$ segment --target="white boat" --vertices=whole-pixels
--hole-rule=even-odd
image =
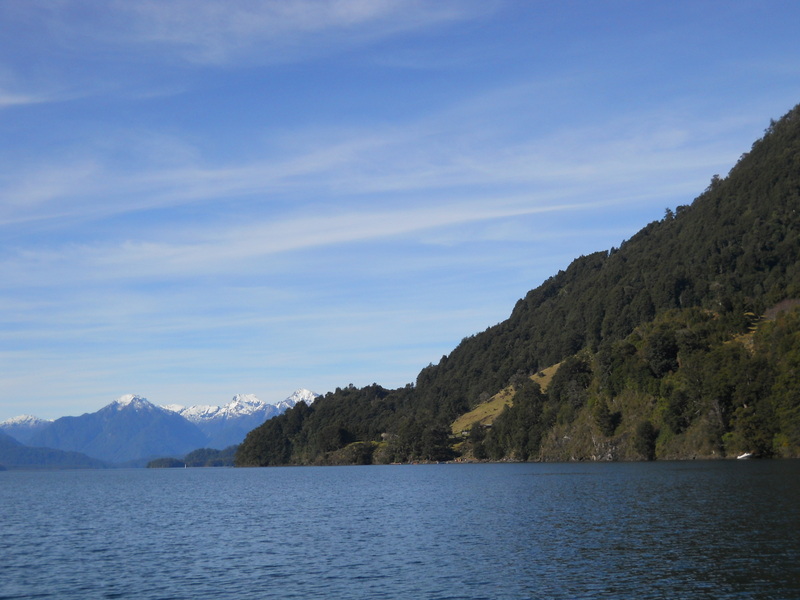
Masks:
[[[752,453],[748,452],[744,452],[746,453],[740,454],[741,455],[737,456],[737,459],[742,460],[748,459],[752,457],[753,456]]]

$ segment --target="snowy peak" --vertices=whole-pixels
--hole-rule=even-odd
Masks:
[[[23,444],[81,453],[110,462],[134,461],[153,456],[180,456],[191,450],[203,447],[222,449],[242,442],[248,432],[301,402],[310,405],[319,395],[304,389],[300,389],[278,404],[265,403],[253,394],[237,394],[225,406],[193,406],[186,408],[175,404],[161,407],[136,394],[125,394],[96,412],[76,417],[64,417],[55,421],[48,421],[29,415],[21,415],[0,423],[0,432]]]
[[[260,405],[266,404],[253,394],[236,394],[233,398],[229,405],[237,404],[248,405]]]
[[[54,421],[46,420],[30,415],[21,415],[9,419],[0,423],[0,431],[10,436],[21,443],[26,444],[35,434],[51,425]]]
[[[191,422],[198,423],[220,420],[235,419],[252,416],[269,417],[277,415],[302,401],[309,405],[320,395],[305,389],[299,389],[292,393],[289,397],[277,404],[270,404],[263,401],[253,394],[236,394],[230,402],[222,406],[199,405],[188,407],[177,405],[168,405],[161,407],[176,412]]]
[[[223,406],[198,405],[185,408],[181,407],[176,410],[180,415],[189,420],[196,423],[204,421],[208,421],[233,418],[252,415],[268,409],[269,405],[259,400],[255,395],[249,394],[241,394],[233,397],[232,401]],[[172,407],[163,407],[169,409]]]
[[[295,405],[300,402],[305,402],[309,407],[320,395],[305,389],[298,389],[283,401],[293,407]]]
[[[5,426],[35,427],[45,425],[50,423],[53,421],[43,419],[30,415],[20,415],[6,420],[0,423],[0,427]]]
[[[233,397],[231,402],[220,409],[229,416],[249,415],[265,409],[269,405],[260,400],[253,394],[238,394]]]
[[[113,463],[136,462],[155,456],[180,456],[205,444],[207,438],[200,429],[177,414],[156,406],[143,397],[128,393],[93,413],[87,413],[78,417],[62,417],[38,432],[32,437],[29,445],[82,453],[98,459]]]
[[[136,395],[131,394],[127,394],[119,397],[119,398],[110,404],[117,405],[121,407],[129,405],[135,401],[140,399],[140,397]]]
[[[318,395],[304,389],[300,389],[278,404],[270,404],[262,401],[254,394],[236,394],[231,401],[223,406],[198,405],[187,407],[176,405],[162,407],[175,412],[198,427],[208,438],[210,447],[221,449],[241,442],[249,431],[262,424],[267,420],[279,415],[302,401],[310,405]]]
[[[197,405],[198,406],[182,407],[174,412],[176,412],[188,420],[195,423],[202,421],[213,419],[218,417],[221,409],[219,406]],[[170,409],[170,407],[164,407],[162,408]]]
[[[115,408],[118,410],[123,410],[127,408],[132,408],[138,410],[146,410],[150,411],[159,409],[160,408],[151,403],[146,398],[133,394],[127,394],[120,397],[105,408]]]

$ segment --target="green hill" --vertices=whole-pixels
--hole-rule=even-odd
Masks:
[[[690,205],[665,210],[664,219],[649,224],[619,247],[581,257],[520,299],[507,320],[462,341],[448,356],[420,371],[415,384],[391,391],[376,385],[335,390],[308,407],[296,408],[252,431],[236,453],[238,465],[307,464],[338,461],[349,444],[360,443],[354,463],[452,459],[452,422],[511,385],[514,403],[496,418],[491,429],[474,432],[466,450],[479,457],[523,460],[681,458],[697,456],[724,456],[746,451],[763,455],[800,456],[800,411],[796,311],[760,326],[748,345],[741,342],[770,308],[800,295],[800,105],[767,129],[724,179],[714,175],[708,188]],[[561,361],[545,395],[529,376]]]

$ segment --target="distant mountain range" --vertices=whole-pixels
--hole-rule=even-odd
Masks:
[[[267,420],[281,414],[301,401],[310,406],[318,395],[306,389],[300,389],[278,404],[267,404],[251,394],[235,395],[231,402],[223,406],[207,406],[201,405],[186,407],[175,405],[168,405],[163,408],[176,412],[201,430],[208,440],[207,446],[220,449],[240,443],[249,431],[262,424]]]
[[[311,405],[318,395],[302,388],[278,404],[268,404],[251,395],[237,395],[225,406],[158,406],[137,395],[124,395],[98,411],[75,417],[69,416],[50,421],[27,415],[12,418],[0,424],[0,464],[10,467],[40,467],[61,468],[73,461],[78,466],[100,466],[104,463],[117,464],[144,465],[151,457],[182,456],[193,450],[204,447],[223,448],[240,443],[251,429],[301,402]],[[27,453],[24,460],[20,462],[21,453]]]

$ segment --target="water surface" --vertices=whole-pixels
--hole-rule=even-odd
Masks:
[[[454,465],[297,468],[0,472],[0,598],[108,598],[153,599],[388,598],[472,599],[535,598],[632,598],[800,599],[800,461],[654,462],[650,463]]]

